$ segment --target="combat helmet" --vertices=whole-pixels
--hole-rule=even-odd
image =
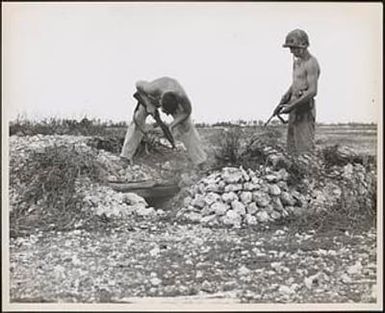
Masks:
[[[283,47],[292,47],[307,48],[309,45],[309,40],[308,36],[305,31],[304,31],[300,29],[295,29],[287,34]]]

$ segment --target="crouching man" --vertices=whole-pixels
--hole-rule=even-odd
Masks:
[[[150,82],[144,81],[140,81],[136,83],[136,87],[140,102],[135,110],[133,120],[128,128],[120,156],[132,163],[134,155],[144,135],[144,127],[147,116],[150,115],[155,116],[159,107],[165,113],[172,116],[173,120],[169,126],[172,136],[181,141],[186,148],[190,159],[194,164],[200,166],[206,161],[207,157],[203,149],[199,134],[192,122],[191,117],[192,108],[186,93],[177,80],[167,77],[163,77]]]

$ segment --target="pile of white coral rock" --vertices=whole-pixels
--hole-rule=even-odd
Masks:
[[[134,217],[140,217],[146,219],[150,219],[157,216],[161,216],[165,214],[163,210],[150,207],[144,198],[134,193],[123,193],[115,191],[108,187],[99,184],[95,184],[86,179],[78,180],[75,187],[77,193],[83,196],[84,205],[83,210],[87,210],[93,212],[93,214],[101,216],[104,215],[110,218],[130,219]]]
[[[310,164],[314,166],[308,168],[309,173],[293,185],[288,184],[289,174],[285,168],[278,168],[274,166],[261,166],[256,170],[233,167],[226,167],[203,178],[186,189],[188,195],[184,199],[183,205],[177,216],[180,220],[212,226],[229,226],[237,228],[248,225],[255,225],[267,223],[292,216],[317,213],[329,210],[336,206],[347,206],[353,210],[369,209],[375,207],[376,183],[376,174],[373,170],[369,170],[361,164],[354,162],[326,169],[321,159],[312,158]],[[307,161],[303,157],[300,161]]]
[[[296,190],[288,186],[287,182],[289,175],[287,171],[283,168],[278,171],[274,171],[267,167],[260,170],[255,170],[232,167],[225,167],[221,171],[217,171],[202,179],[188,189],[189,196],[185,197],[183,207],[178,213],[178,218],[193,222],[197,222],[211,226],[220,225],[226,225],[239,228],[243,225],[255,225],[268,222],[287,217],[293,214],[302,214],[307,207],[309,202],[307,197]]]

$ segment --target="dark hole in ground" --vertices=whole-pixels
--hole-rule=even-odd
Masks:
[[[144,198],[150,206],[159,209],[169,209],[167,206],[168,201],[177,194],[180,190],[177,183],[166,182],[157,184],[155,185],[151,185],[151,182],[144,182],[142,183],[110,183],[110,185],[114,190],[122,192],[131,192],[136,194]]]
[[[154,197],[149,197],[145,198],[145,199],[149,205],[149,206],[153,207],[157,209],[161,209],[165,210],[170,209],[168,205],[169,203],[169,201],[177,192],[170,195]]]

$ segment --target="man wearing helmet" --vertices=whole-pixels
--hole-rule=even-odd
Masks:
[[[202,147],[199,135],[191,119],[191,104],[184,90],[177,80],[167,77],[161,77],[150,82],[144,81],[140,81],[136,83],[137,92],[134,96],[141,100],[134,113],[133,121],[128,128],[120,156],[131,163],[134,155],[143,137],[143,130],[147,116],[150,115],[154,116],[160,107],[164,113],[172,116],[174,119],[168,127],[173,136],[182,141],[192,162],[196,165],[200,166],[205,162],[207,157]]]
[[[314,149],[315,119],[316,115],[314,98],[317,93],[317,88],[320,71],[319,65],[315,57],[310,54],[308,50],[309,42],[308,36],[303,30],[295,29],[287,35],[283,47],[289,48],[294,57],[293,72],[293,81],[287,92],[283,96],[275,111],[284,114],[289,114],[287,141],[287,147],[289,152],[296,153],[305,153],[310,152]]]

